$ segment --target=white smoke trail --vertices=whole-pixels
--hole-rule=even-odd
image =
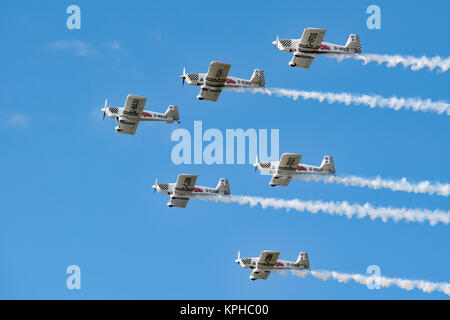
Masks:
[[[249,196],[233,195],[229,197],[220,196],[214,197],[201,197],[201,199],[231,203],[237,203],[241,205],[249,205],[252,207],[259,205],[264,209],[271,207],[275,209],[285,209],[288,211],[292,209],[302,212],[305,211],[315,214],[321,212],[331,215],[345,216],[350,219],[355,216],[360,219],[366,216],[373,220],[379,218],[383,222],[387,222],[389,218],[396,222],[403,220],[410,222],[417,222],[421,223],[428,221],[431,226],[435,226],[439,222],[443,223],[447,225],[450,221],[450,212],[446,211],[422,209],[418,208],[413,209],[386,207],[375,207],[368,203],[363,205],[357,204],[350,204],[345,201],[341,202],[305,201],[297,199],[289,200]]]
[[[275,88],[257,88],[247,89],[240,88],[236,89],[230,89],[239,92],[244,92],[248,91],[255,93],[265,94],[270,96],[275,95],[281,97],[289,98],[295,101],[300,97],[306,100],[313,99],[321,102],[326,101],[331,104],[334,103],[343,103],[347,106],[351,104],[356,105],[365,105],[371,108],[377,107],[398,110],[403,109],[415,111],[430,112],[434,112],[440,114],[445,114],[450,115],[450,104],[444,101],[432,101],[429,99],[424,100],[419,98],[398,98],[394,96],[389,98],[387,98],[377,95],[342,93],[336,93],[313,91],[309,91]]]
[[[369,276],[358,274],[354,274],[342,273],[334,271],[307,271],[291,270],[293,274],[300,277],[304,277],[307,275],[311,275],[325,281],[331,278],[343,283],[347,283],[350,279],[362,285],[374,284],[378,284],[382,287],[386,288],[392,285],[408,291],[415,289],[423,290],[423,292],[430,293],[434,291],[438,291],[450,296],[450,283],[438,283],[421,280],[414,280],[395,278]]]
[[[414,71],[417,71],[424,68],[428,68],[430,70],[438,69],[438,71],[442,72],[446,72],[450,67],[450,57],[444,58],[437,56],[430,58],[425,56],[419,57],[396,55],[365,54],[363,55],[336,55],[332,54],[328,57],[336,58],[339,62],[345,59],[353,59],[362,61],[364,66],[365,65],[371,62],[375,62],[379,65],[385,62],[388,68],[395,67],[400,64],[404,66],[405,68],[409,68]]]
[[[304,175],[300,176],[296,176],[296,178],[306,181],[322,181],[326,183],[332,183],[341,184],[347,186],[367,187],[374,190],[381,189],[389,189],[393,191],[401,191],[411,193],[421,194],[438,195],[447,197],[450,193],[450,184],[444,183],[424,181],[417,183],[408,182],[404,176],[402,179],[398,180],[383,179],[379,176],[373,179],[369,179],[352,175],[344,177],[332,176],[319,176]]]

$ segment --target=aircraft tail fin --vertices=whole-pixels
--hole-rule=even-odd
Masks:
[[[325,155],[321,164],[320,169],[327,170],[329,174],[334,174],[336,173],[334,160],[332,156],[330,156],[326,155],[326,157]]]
[[[225,178],[221,178],[218,183],[217,188],[216,186],[216,191],[220,191],[218,192],[224,195],[230,195],[230,191],[229,180]]]
[[[304,252],[300,252],[296,262],[296,264],[298,264],[302,266],[304,266],[305,269],[310,269],[310,263],[308,253]]]
[[[351,52],[360,54],[362,53],[362,49],[359,36],[355,34],[350,34],[345,47],[349,49],[350,49]]]
[[[255,84],[259,87],[265,87],[266,84],[265,81],[264,71],[260,69],[255,69],[250,80],[251,84]]]
[[[164,115],[165,116],[169,119],[166,120],[166,122],[171,123],[174,121],[178,121],[180,120],[179,111],[177,106],[170,105]]]

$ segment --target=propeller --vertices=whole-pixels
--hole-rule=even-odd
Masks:
[[[255,168],[255,173],[256,173],[258,166],[259,160],[258,159],[258,155],[256,155],[256,160],[254,164],[253,165]]]
[[[238,251],[238,255],[236,260],[234,261],[238,263],[239,263],[240,257],[240,251]]]
[[[184,67],[183,69],[183,73],[180,77],[182,78],[182,86],[184,86],[186,77],[186,71]]]
[[[105,99],[105,104],[103,110],[103,121],[105,118],[107,106],[107,99]]]
[[[276,40],[271,43],[276,46],[277,46],[279,41],[279,38],[277,34]]]
[[[157,177],[155,180],[155,183],[152,187],[154,190],[155,193],[157,189],[157,184],[158,186],[157,181]]]

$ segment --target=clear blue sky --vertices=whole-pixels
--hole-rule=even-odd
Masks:
[[[395,223],[281,211],[191,200],[186,210],[166,207],[168,197],[152,192],[154,180],[173,182],[180,172],[198,174],[198,184],[215,186],[220,176],[230,178],[232,193],[292,199],[335,200],[372,204],[450,210],[448,198],[293,181],[288,188],[269,188],[267,176],[256,175],[250,165],[172,165],[170,132],[179,127],[192,130],[194,120],[203,120],[203,128],[257,128],[280,128],[280,152],[301,152],[306,163],[319,164],[324,154],[334,155],[338,173],[449,182],[449,117],[428,113],[377,109],[225,92],[216,103],[195,100],[199,88],[182,86],[179,77],[183,67],[192,72],[206,72],[211,59],[232,63],[231,75],[248,78],[255,67],[264,69],[268,86],[296,89],[379,94],[449,100],[449,74],[361,64],[353,60],[316,59],[309,71],[288,67],[290,54],[278,51],[271,44],[275,37],[299,37],[306,26],[327,28],[326,41],[344,44],[350,33],[360,34],[364,53],[449,56],[449,3],[444,1],[344,1],[331,1],[267,3],[244,1],[151,1],[112,2],[108,1],[0,1],[0,36],[2,43],[0,82],[1,203],[0,224],[0,298],[67,299],[123,298],[128,299],[449,299],[444,294],[396,289],[369,290],[358,284],[272,274],[268,281],[249,281],[249,271],[233,263],[239,249],[243,256],[258,256],[263,249],[279,250],[283,259],[295,259],[301,249],[309,252],[312,268],[364,274],[368,265],[379,265],[384,276],[450,282],[449,226],[400,222]],[[100,107],[107,96],[111,105],[122,105],[130,92],[148,97],[147,110],[164,111],[170,103],[180,106],[182,125],[141,124],[135,136],[116,135],[112,119],[101,120]],[[72,3],[81,6],[82,30],[67,30],[65,9]],[[382,30],[366,29],[366,7],[378,3],[382,12]],[[82,290],[66,290],[67,265],[80,265],[82,273]],[[79,48],[53,48],[60,41],[79,42]]]

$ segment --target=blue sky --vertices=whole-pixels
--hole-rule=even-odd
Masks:
[[[232,63],[230,74],[248,79],[255,67],[264,69],[268,86],[318,91],[365,93],[448,100],[449,74],[424,70],[414,72],[399,66],[391,69],[373,63],[365,66],[354,60],[338,61],[322,57],[316,60],[309,71],[289,67],[290,54],[278,51],[270,44],[276,36],[298,38],[306,26],[327,28],[326,41],[344,44],[350,33],[359,33],[365,53],[448,56],[450,45],[447,39],[449,4],[442,1],[419,2],[367,1],[338,2],[330,1],[269,3],[237,1],[218,2],[204,1],[129,1],[125,3],[102,1],[2,1],[0,5],[0,36],[2,40],[0,83],[1,200],[0,229],[0,298],[7,299],[335,299],[449,299],[444,294],[396,289],[369,290],[358,284],[272,274],[268,281],[249,281],[249,271],[233,263],[239,249],[243,256],[258,256],[263,249],[279,250],[283,259],[295,259],[301,249],[309,252],[312,268],[364,274],[368,265],[379,264],[383,276],[449,282],[450,259],[448,226],[401,222],[395,223],[281,211],[192,200],[185,210],[166,207],[167,197],[152,192],[153,180],[173,182],[179,173],[199,174],[197,183],[214,187],[220,177],[229,177],[232,193],[289,199],[340,200],[386,206],[449,210],[448,198],[293,181],[288,188],[269,188],[267,176],[256,175],[250,165],[174,165],[169,155],[175,143],[170,141],[171,132],[179,127],[192,130],[194,120],[203,120],[203,129],[280,128],[280,152],[302,152],[304,163],[319,164],[324,154],[334,155],[338,173],[446,182],[450,181],[448,140],[450,133],[447,117],[429,113],[375,109],[229,92],[223,92],[217,103],[195,100],[199,88],[181,85],[180,74],[184,66],[188,72],[206,72],[211,59]],[[113,119],[101,120],[100,107],[107,96],[111,105],[121,106],[130,92],[148,97],[146,109],[163,112],[170,103],[180,106],[182,125],[141,124],[135,136],[115,134]],[[379,4],[382,15],[382,30],[367,30],[365,9],[371,4]],[[66,267],[73,264],[81,266],[82,290],[66,290]],[[72,4],[80,5],[82,15],[81,30],[66,29],[66,7]],[[53,48],[62,41],[79,45],[73,48]]]

